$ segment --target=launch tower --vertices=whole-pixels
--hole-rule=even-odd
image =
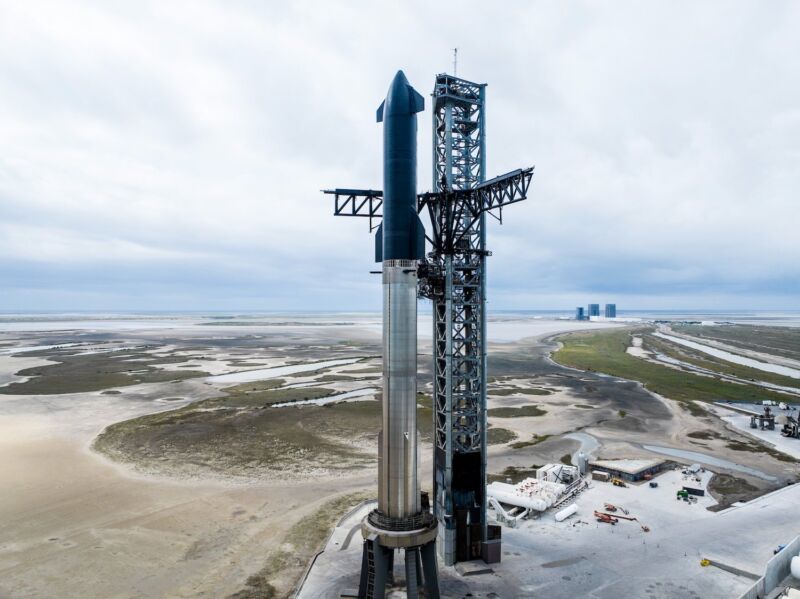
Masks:
[[[446,565],[477,558],[490,562],[500,560],[499,527],[489,527],[486,515],[487,414],[486,409],[486,256],[486,213],[502,221],[502,207],[526,199],[534,167],[513,171],[485,181],[485,84],[477,84],[446,74],[437,75],[433,95],[433,192],[416,195],[416,213],[426,215],[430,225],[423,231],[421,224],[403,233],[410,243],[428,242],[431,251],[401,266],[399,272],[416,274],[418,295],[433,301],[434,513],[438,526],[437,551]],[[324,191],[335,196],[334,215],[368,217],[371,231],[377,227],[376,260],[384,263],[384,281],[386,285],[386,231],[378,223],[391,208],[384,205],[384,190],[337,189]],[[392,345],[391,327],[387,330],[387,305],[384,299],[384,379],[391,364],[385,350]],[[370,540],[366,534],[364,564],[371,563]],[[387,182],[386,141],[384,136],[384,177]],[[382,584],[378,587],[374,596],[383,596]],[[406,554],[407,566],[415,560]]]

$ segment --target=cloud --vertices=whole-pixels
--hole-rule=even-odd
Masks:
[[[565,308],[594,299],[637,308],[794,308],[800,289],[800,206],[800,76],[790,57],[800,54],[800,9],[794,3],[575,3],[516,2],[492,9],[478,3],[436,4],[190,2],[115,4],[89,0],[69,4],[38,1],[0,4],[0,304],[0,309],[376,309],[380,298],[371,270],[372,241],[361,219],[335,219],[319,189],[333,186],[380,187],[381,134],[373,115],[397,67],[427,96],[434,74],[450,68],[451,47],[460,46],[459,75],[488,83],[488,175],[536,163],[531,199],[505,211],[505,225],[490,224],[492,308]],[[429,111],[419,120],[420,189],[430,184]]]

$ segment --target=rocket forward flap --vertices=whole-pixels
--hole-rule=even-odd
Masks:
[[[424,227],[418,215],[414,220],[416,230],[415,235],[411,238],[415,239],[415,258],[419,260],[423,259],[425,254],[425,232]]]
[[[383,226],[381,223],[378,227],[375,237],[375,262],[380,264],[383,260]]]
[[[409,95],[409,108],[412,113],[416,113],[424,111],[424,100],[423,96],[416,91],[411,85],[408,85]],[[380,110],[382,114],[382,105]]]
[[[382,101],[376,113],[376,122],[380,123],[383,122],[384,118],[384,111],[385,101],[386,100]]]

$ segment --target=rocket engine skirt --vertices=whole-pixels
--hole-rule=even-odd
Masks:
[[[378,510],[385,515],[394,518],[406,518],[416,514],[421,510],[417,478],[417,448],[418,444],[416,416],[417,406],[417,264],[415,260],[396,259],[383,261],[383,414],[382,432],[379,438],[380,451],[379,468],[379,499]]]

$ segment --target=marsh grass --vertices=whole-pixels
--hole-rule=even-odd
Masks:
[[[553,359],[563,365],[592,372],[597,372],[640,382],[650,391],[681,402],[701,401],[712,402],[724,400],[754,402],[769,399],[784,401],[786,396],[756,386],[725,382],[711,377],[699,376],[652,363],[630,355],[626,352],[632,333],[641,334],[650,329],[614,329],[587,333],[574,333],[559,337],[564,346],[553,354]]]

